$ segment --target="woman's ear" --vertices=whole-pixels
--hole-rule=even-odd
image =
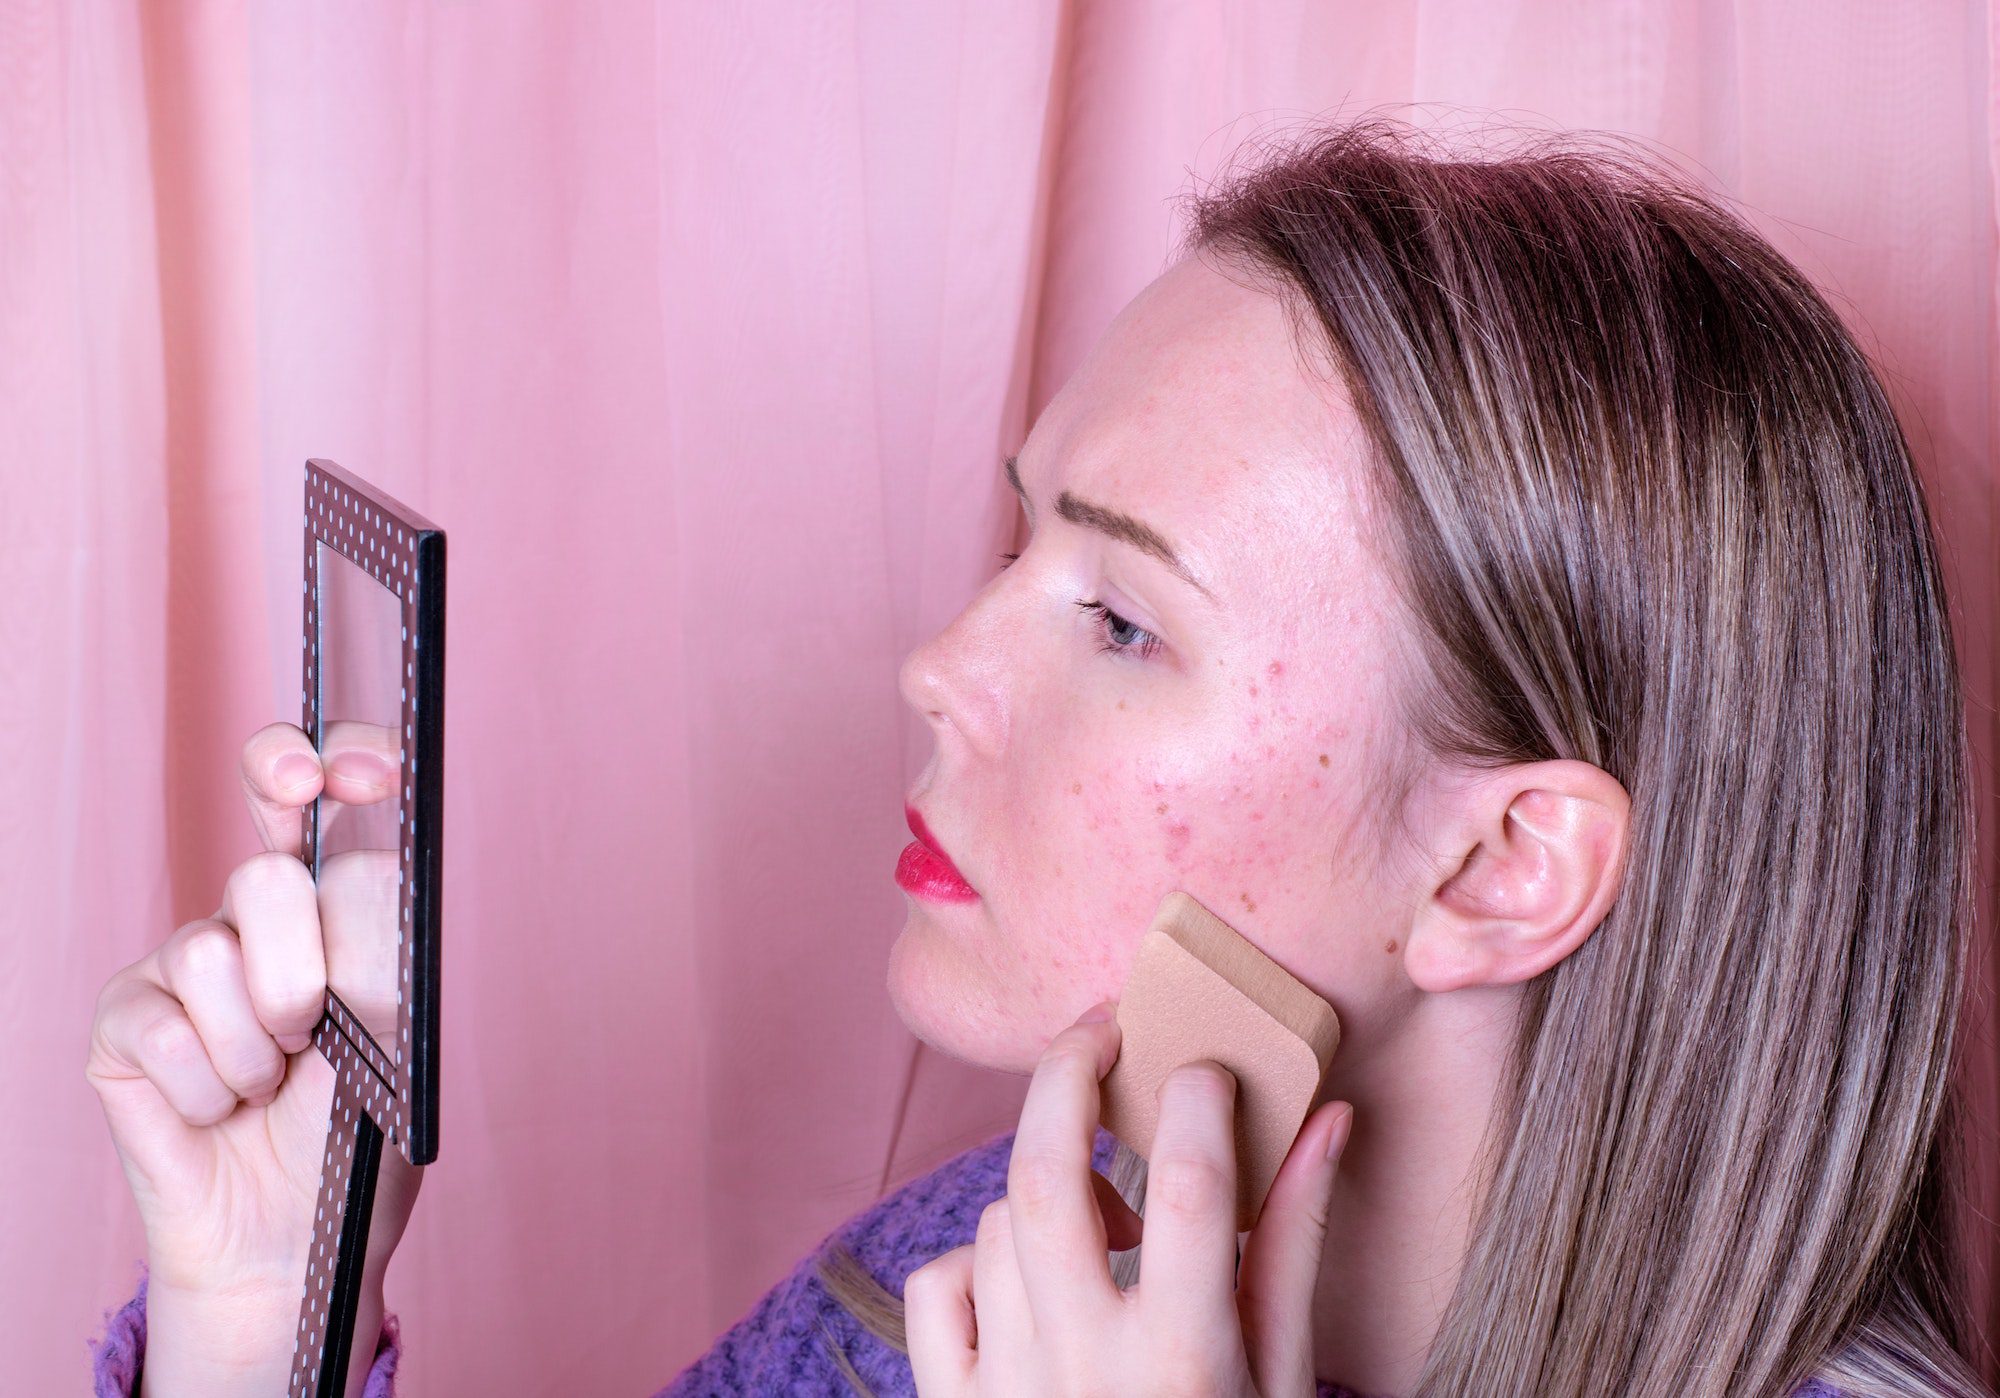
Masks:
[[[1572,759],[1513,765],[1484,775],[1458,792],[1438,826],[1450,833],[1441,864],[1445,876],[1423,897],[1409,931],[1404,966],[1413,983],[1426,992],[1511,984],[1529,979],[1559,962],[1583,943],[1607,913],[1619,890],[1627,844],[1630,802],[1623,785],[1599,767]]]

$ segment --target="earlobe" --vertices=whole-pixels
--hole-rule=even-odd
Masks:
[[[1456,831],[1454,846],[1465,851],[1459,864],[1431,890],[1409,935],[1404,967],[1418,988],[1434,991],[1523,982],[1559,963],[1584,943],[1610,910],[1622,878],[1630,812],[1630,798],[1618,780],[1591,764],[1569,759],[1502,768],[1462,791],[1448,824]]]

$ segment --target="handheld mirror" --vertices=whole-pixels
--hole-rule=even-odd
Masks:
[[[327,1003],[312,1040],[334,1069],[335,1081],[319,1197],[304,1283],[290,1389],[293,1398],[335,1398],[344,1393],[376,1178],[385,1140],[415,1166],[437,1157],[439,952],[445,587],[445,534],[427,520],[327,459],[306,461],[304,528],[303,728],[318,750],[326,779],[304,825],[303,858],[316,883],[327,970]]]

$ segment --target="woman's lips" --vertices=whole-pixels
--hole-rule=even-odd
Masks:
[[[917,838],[901,851],[895,873],[896,881],[901,888],[915,895],[943,902],[970,902],[980,897],[943,853],[920,815],[913,806],[906,804],[906,819],[912,832]]]

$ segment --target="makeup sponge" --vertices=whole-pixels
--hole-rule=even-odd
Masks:
[[[1186,892],[1166,893],[1141,943],[1116,1009],[1122,1037],[1119,1055],[1100,1085],[1100,1124],[1135,1152],[1150,1159],[1159,1117],[1157,1090],[1173,1069],[1202,1058],[1219,1062],[1239,1081],[1234,1124],[1238,1171],[1237,1232],[1249,1231],[1306,1115],[1317,1105],[1340,1034],[1333,1008]]]

